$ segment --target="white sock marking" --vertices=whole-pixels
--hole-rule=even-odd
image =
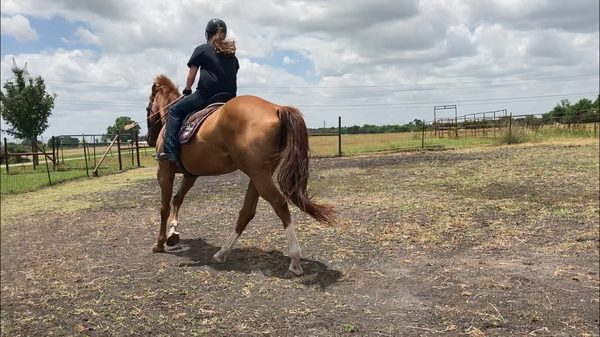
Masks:
[[[290,257],[298,259],[300,258],[301,250],[300,246],[297,239],[293,224],[289,224],[286,228],[285,230],[285,234],[288,241],[289,247],[289,251]]]

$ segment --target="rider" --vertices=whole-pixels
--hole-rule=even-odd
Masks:
[[[184,97],[169,110],[167,123],[165,129],[163,151],[155,156],[160,161],[177,161],[179,153],[179,132],[183,120],[188,114],[205,107],[212,96],[221,92],[229,93],[233,98],[236,94],[237,89],[236,78],[239,64],[235,54],[236,49],[235,42],[226,38],[227,26],[223,20],[215,18],[209,21],[205,30],[206,43],[196,47],[187,64],[189,70],[185,88],[183,92]],[[196,91],[192,92],[191,88],[195,81],[196,75],[200,68],[200,75]]]

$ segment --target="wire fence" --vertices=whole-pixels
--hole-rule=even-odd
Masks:
[[[28,147],[15,147],[18,151],[14,151],[4,138],[1,154],[2,164],[0,171],[1,194],[30,191],[72,179],[110,174],[129,169],[143,166],[152,165],[154,149],[148,147],[145,142],[140,142],[136,133],[122,133],[122,134],[80,135],[64,135],[52,137],[47,143],[32,144],[31,149],[24,153],[23,149]]]
[[[551,118],[544,114],[512,115],[504,110],[499,110],[485,115],[474,114],[451,118],[439,118],[434,121],[423,123],[406,132],[364,133],[352,133],[352,127],[342,127],[341,118],[338,128],[329,132],[313,133],[310,138],[310,148],[313,156],[332,156],[351,155],[360,153],[395,150],[414,150],[451,149],[478,146],[483,146],[542,141],[553,138],[578,137],[599,137],[599,115],[587,115],[583,118],[572,118],[567,121],[562,117]]]
[[[546,115],[512,115],[504,110],[498,111],[467,115],[453,118],[439,118],[434,121],[419,125],[406,132],[352,133],[357,131],[351,127],[343,127],[340,117],[338,127],[329,132],[312,133],[309,138],[311,155],[316,157],[339,156],[382,151],[417,150],[431,150],[532,142],[561,137],[599,137],[599,115],[588,114],[583,118],[571,118],[567,120],[563,117],[550,118]],[[0,154],[2,165],[0,172],[0,189],[2,194],[30,191],[72,179],[110,174],[133,168],[156,165],[153,156],[155,150],[139,139],[137,134],[131,132],[119,134],[79,135],[64,135],[53,137],[46,143],[34,144],[27,152],[27,147],[17,149],[13,148],[4,140]]]

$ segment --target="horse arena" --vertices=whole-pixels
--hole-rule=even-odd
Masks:
[[[2,265],[1,320],[2,336],[487,336],[599,336],[598,140],[592,139],[538,144],[312,159],[309,186],[317,201],[333,204],[340,216],[339,225],[322,225],[290,205],[301,249],[303,276],[290,274],[286,239],[281,222],[269,204],[261,199],[255,216],[224,264],[211,259],[231,233],[243,203],[248,178],[239,171],[221,176],[199,178],[182,205],[179,222],[180,242],[163,253],[152,253],[160,220],[160,195],[155,166],[88,180],[81,180],[2,199],[1,261]]]

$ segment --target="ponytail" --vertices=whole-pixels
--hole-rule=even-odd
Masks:
[[[225,34],[220,28],[219,30],[212,39],[212,43],[218,53],[222,54],[226,56],[234,56],[236,51],[235,41],[225,38]]]

